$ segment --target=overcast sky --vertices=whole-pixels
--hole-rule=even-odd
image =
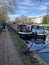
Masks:
[[[13,18],[13,15],[16,16],[22,15],[31,16],[41,16],[47,14],[47,7],[49,7],[49,0],[18,0],[16,1],[17,5],[18,8],[14,10],[14,15],[13,13],[12,16]]]

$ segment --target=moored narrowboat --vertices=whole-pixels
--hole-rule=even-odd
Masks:
[[[29,31],[27,25],[19,25],[20,28],[18,29],[20,29],[18,33],[21,39],[22,38],[24,40],[28,40],[32,39],[33,35],[32,37],[32,31]]]
[[[46,31],[44,27],[42,26],[37,25],[39,26],[34,26],[32,29],[32,33],[34,34],[37,39],[41,39],[45,40],[46,38]]]

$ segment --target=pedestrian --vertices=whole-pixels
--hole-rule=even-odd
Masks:
[[[2,28],[4,31],[5,29],[6,23],[4,22],[3,21]]]

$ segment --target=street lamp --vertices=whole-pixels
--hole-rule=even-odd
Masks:
[[[49,7],[47,5],[47,22],[49,25]]]

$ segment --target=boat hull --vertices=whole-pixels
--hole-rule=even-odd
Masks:
[[[41,39],[45,40],[46,39],[46,35],[37,35],[38,40],[39,39]]]
[[[23,32],[25,33],[21,32],[20,34],[20,32],[18,33],[21,39],[25,40],[29,40],[33,38],[32,33],[27,33]]]
[[[25,40],[36,39],[34,40],[41,39],[46,40],[46,35],[42,35],[35,33],[27,33],[23,32],[25,33],[22,32],[20,33],[18,33],[21,39]]]
[[[46,40],[46,34],[42,34],[32,33],[33,38],[36,39],[41,39]]]

